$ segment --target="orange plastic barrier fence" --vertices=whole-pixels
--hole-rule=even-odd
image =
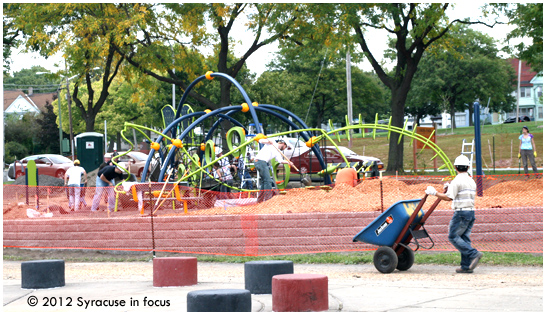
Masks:
[[[148,251],[169,251],[187,253],[255,256],[284,254],[374,250],[377,246],[351,241],[354,236],[394,203],[403,200],[422,199],[426,186],[431,185],[441,191],[443,187],[443,176],[399,176],[360,180],[355,186],[343,184],[292,189],[280,192],[272,191],[269,199],[258,203],[261,196],[256,192],[225,192],[207,191],[161,183],[145,183],[129,184],[101,191],[94,187],[81,188],[80,192],[64,187],[30,187],[18,185],[3,185],[3,247]],[[480,250],[507,252],[543,252],[543,188],[542,175],[528,177],[524,175],[475,176],[480,192],[476,198],[476,220],[471,237],[474,245]],[[447,238],[448,226],[452,213],[450,202],[441,201],[424,225],[434,243],[433,250],[455,251]],[[72,211],[69,207],[70,194],[79,194],[81,204]],[[429,196],[423,209],[428,209],[437,198]],[[91,212],[94,198],[99,211]]]

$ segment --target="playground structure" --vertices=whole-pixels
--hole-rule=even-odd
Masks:
[[[327,165],[319,146],[328,143],[338,148],[334,138],[341,142],[340,132],[359,129],[364,138],[366,129],[372,129],[372,138],[376,139],[376,130],[385,130],[389,141],[392,133],[399,134],[399,143],[403,135],[411,138],[411,146],[413,141],[421,141],[424,145],[422,149],[429,148],[435,153],[431,159],[440,158],[444,164],[440,168],[447,168],[450,175],[454,177],[456,173],[448,157],[432,140],[434,130],[428,138],[413,131],[409,131],[391,125],[391,117],[388,124],[379,124],[377,114],[374,123],[363,123],[359,114],[359,124],[350,125],[346,115],[346,127],[328,130],[308,127],[299,117],[287,110],[277,106],[252,102],[240,84],[231,77],[222,73],[208,72],[193,81],[186,90],[176,109],[166,105],[162,111],[165,127],[162,132],[155,131],[159,136],[154,140],[150,139],[144,131],[150,128],[126,122],[120,135],[132,146],[127,152],[133,151],[134,145],[125,135],[131,127],[146,137],[151,144],[151,149],[141,179],[141,183],[170,183],[177,187],[181,185],[208,190],[222,185],[227,186],[233,191],[256,192],[259,175],[255,173],[248,179],[249,173],[242,173],[235,185],[231,186],[216,179],[210,174],[215,163],[227,158],[237,160],[242,159],[245,171],[254,171],[252,158],[263,145],[257,142],[262,138],[271,137],[276,138],[291,134],[297,134],[315,154],[323,170],[317,174],[325,185],[332,184],[335,175],[340,168],[346,168],[350,165],[344,155],[345,166]],[[200,82],[206,79],[212,80],[216,77],[229,80],[239,91],[246,102],[240,105],[227,106],[219,109],[196,112],[185,102],[191,90]],[[291,174],[289,165],[285,164],[278,168],[277,162],[272,160],[271,173],[277,189],[286,189]],[[287,130],[265,136],[258,114],[272,116],[287,126]],[[233,117],[241,112],[251,116],[243,123]],[[160,193],[155,192],[154,196],[174,198],[175,193],[164,194],[165,184]],[[365,169],[356,171],[364,175],[369,172],[372,165],[368,165]],[[219,137],[222,124],[227,132],[224,137]],[[217,146],[226,149],[219,157]],[[116,158],[126,153],[120,153]],[[350,134],[346,133],[349,141]],[[330,119],[328,124],[332,127]]]

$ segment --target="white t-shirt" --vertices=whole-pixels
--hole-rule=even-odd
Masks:
[[[476,185],[475,180],[466,173],[459,173],[449,185],[446,195],[452,199],[452,207],[454,210],[461,209],[474,209],[475,205]]]
[[[80,185],[81,181],[81,176],[84,174],[85,170],[83,167],[79,166],[73,166],[66,171],[66,175],[68,176],[68,185],[75,184]]]
[[[276,145],[272,145],[269,143],[265,144],[264,144],[263,148],[259,151],[255,158],[255,159],[262,160],[268,162],[269,162],[273,159],[276,159],[280,164],[283,160],[284,161],[283,157],[278,150],[277,150],[272,146],[277,146],[277,143]]]

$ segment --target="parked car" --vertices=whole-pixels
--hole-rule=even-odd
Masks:
[[[526,116],[519,116],[519,122],[524,122],[531,121],[530,117]],[[516,121],[516,117],[514,116],[512,117],[510,117],[505,120],[504,123],[515,123]]]
[[[118,158],[118,162],[124,167],[126,162],[131,162],[130,168],[129,170],[131,174],[135,174],[137,177],[141,177],[143,171],[145,166],[148,155],[144,153],[136,151],[132,151]],[[113,153],[106,153],[104,156],[104,161],[107,162],[111,160]],[[119,152],[122,153],[124,152]]]
[[[342,154],[345,156],[348,162],[358,162],[357,169],[361,168],[363,166],[367,167],[372,163],[376,162],[379,170],[383,170],[384,166],[383,162],[378,158],[367,156],[358,155],[347,147],[338,146],[338,150],[335,146],[325,146],[320,148],[325,164],[334,163],[345,163],[344,159],[342,158]],[[320,164],[314,152],[310,148],[308,150],[297,156],[290,158],[291,162],[303,173],[317,173],[323,169]]]
[[[9,165],[8,172],[8,176],[13,179],[16,179],[21,176],[25,175],[25,169],[29,160],[34,160],[38,171],[39,175],[46,175],[59,178],[64,178],[66,172],[70,167],[74,166],[73,162],[70,159],[60,155],[52,154],[45,154],[41,155],[35,155],[26,157],[13,163]]]

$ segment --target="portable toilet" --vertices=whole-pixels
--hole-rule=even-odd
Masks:
[[[77,156],[81,166],[87,171],[85,172],[90,172],[96,169],[103,163],[104,158],[104,137],[102,134],[94,132],[86,132],[75,136],[76,142],[77,152]]]

